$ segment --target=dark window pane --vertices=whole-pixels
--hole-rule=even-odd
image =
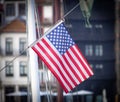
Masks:
[[[14,97],[6,96],[7,94],[15,92],[15,88],[12,86],[5,86],[5,102],[15,102]]]
[[[25,15],[25,4],[24,3],[20,3],[19,6],[19,15]]]
[[[6,69],[5,73],[6,71],[6,76],[13,76],[13,63],[11,63],[8,61],[6,61]]]
[[[6,4],[6,16],[15,16],[15,5],[11,3],[12,4]]]
[[[20,41],[19,41],[19,53],[23,55],[26,55],[26,51],[24,51],[26,47],[26,39],[25,38],[20,38]],[[23,51],[24,51],[24,52]]]
[[[12,55],[13,53],[13,49],[12,38],[6,38],[6,55]]]
[[[27,76],[27,63],[23,61],[21,61],[20,64],[20,76]]]

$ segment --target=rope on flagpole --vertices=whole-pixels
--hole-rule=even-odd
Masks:
[[[11,60],[8,64],[0,68],[0,72],[1,72],[9,65],[15,60],[19,57],[27,50],[30,48],[31,48],[31,46],[35,44],[39,39],[36,40],[32,43],[26,48],[18,55]],[[55,25],[54,23],[54,26],[61,20],[65,21],[64,20],[66,19],[63,19],[67,16],[81,4],[79,3],[78,3],[69,11],[59,20],[58,21]],[[52,26],[47,32],[52,31],[50,29],[52,28]],[[45,34],[43,36],[47,33],[45,32]]]

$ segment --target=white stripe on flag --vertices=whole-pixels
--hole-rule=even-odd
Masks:
[[[58,60],[53,54],[47,47],[45,44],[45,42],[44,44],[41,40],[40,45],[44,47],[42,48],[45,48],[51,57],[59,67],[59,68],[65,77],[69,82],[71,85],[73,89],[75,86],[71,80],[68,76],[67,73],[66,73],[61,65]],[[48,44],[49,44],[49,43],[48,42]],[[57,69],[57,68],[56,67],[56,69]]]
[[[85,68],[84,69],[80,62],[78,58],[77,60],[77,58],[74,53],[73,53],[71,49],[68,50],[71,55],[75,60],[79,67],[82,71],[86,77],[87,79],[89,76],[86,71]]]
[[[65,67],[68,72],[70,73],[71,77],[73,77],[74,81],[78,84],[80,83],[78,79],[77,79],[75,75],[70,69],[66,63],[63,58],[59,53],[57,49],[51,44],[49,43],[51,43],[46,37],[45,39],[49,45],[50,47],[51,45],[51,49],[52,47],[54,51],[58,56],[61,60]]]
[[[93,74],[93,73],[89,66],[88,65],[84,60],[82,56],[81,57],[81,53],[80,55],[79,53],[75,46],[73,46],[74,49],[79,56],[81,60],[82,60],[86,67],[89,71],[91,74],[92,76]]]
[[[49,59],[43,52],[37,45],[34,45],[34,47],[40,52],[38,53],[42,53],[41,54],[45,59],[52,67],[53,69],[57,74],[60,78],[62,82],[68,91],[70,91],[71,90],[67,84],[64,80],[63,78],[59,72],[54,65]]]
[[[82,81],[84,81],[84,79],[78,69],[77,67],[76,69],[76,67],[72,61],[68,56],[66,52],[65,55],[65,56],[68,61],[71,65],[72,67],[75,71]]]

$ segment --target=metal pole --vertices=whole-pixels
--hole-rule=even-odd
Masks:
[[[29,68],[30,72],[31,84],[32,100],[32,102],[40,102],[40,84],[39,80],[38,65],[38,60],[37,56],[34,51],[30,48],[29,49],[28,53],[29,59]],[[32,44],[36,39],[36,34],[35,19],[35,4],[34,0],[28,0],[27,5],[28,8],[27,13],[27,21],[28,37],[28,46]]]

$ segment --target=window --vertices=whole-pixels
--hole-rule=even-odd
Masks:
[[[12,38],[6,38],[6,55],[12,55],[13,53],[13,49]]]
[[[102,24],[96,24],[95,27],[96,28],[98,29],[99,27],[99,29],[104,27],[103,26]]]
[[[27,76],[27,63],[23,61],[21,61],[20,64],[20,76]]]
[[[43,13],[44,23],[52,23],[53,19],[52,21],[53,15],[53,13],[52,6],[47,5],[43,7]]]
[[[19,15],[25,15],[25,3],[20,3],[18,7],[19,11]]]
[[[95,33],[98,34],[102,34],[103,29],[103,25],[101,24],[96,24],[95,27]]]
[[[98,56],[102,56],[103,54],[103,46],[101,45],[96,45],[95,48],[95,55]]]
[[[15,87],[13,86],[5,86],[5,94],[4,92],[5,96],[5,101],[3,102],[15,102],[14,97],[8,97],[7,94],[15,92]]]
[[[6,76],[13,76],[13,63],[10,63],[10,61],[6,61],[6,69],[5,73],[6,71]]]
[[[96,69],[103,69],[103,65],[101,64],[96,64]]]
[[[20,92],[27,92],[27,87],[25,86],[20,86],[19,89]]]
[[[22,55],[26,55],[26,51],[24,51],[26,47],[26,39],[25,38],[20,38],[20,41],[19,41],[19,53],[21,53]],[[24,52],[23,51],[24,51]]]
[[[19,91],[22,92],[24,92],[27,96],[27,86],[19,86]],[[20,97],[20,102],[27,102],[27,97]]]
[[[15,4],[11,3],[7,3],[9,4],[6,4],[6,16],[15,16]]]
[[[93,54],[93,46],[91,45],[86,45],[85,48],[85,55],[88,56],[92,56]]]

